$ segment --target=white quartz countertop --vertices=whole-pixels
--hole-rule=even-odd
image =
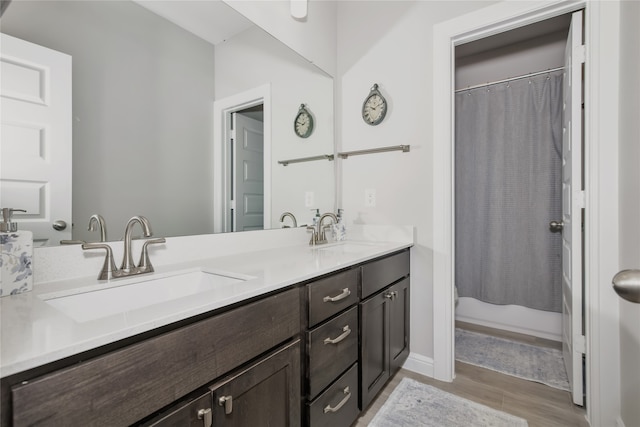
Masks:
[[[180,295],[174,299],[95,318],[74,318],[47,302],[49,298],[71,294],[89,289],[94,290],[121,286],[124,278],[100,283],[93,277],[60,280],[35,286],[32,292],[0,298],[1,329],[0,370],[1,378],[11,375],[105,345],[185,319],[264,294],[353,265],[412,246],[412,242],[364,242],[354,241],[341,244],[323,245],[314,248],[304,244],[257,251],[251,251],[170,265],[159,265],[154,273],[137,276],[135,280],[159,278],[181,272],[196,271],[203,269],[216,273],[242,277],[243,281],[207,291],[185,296]]]

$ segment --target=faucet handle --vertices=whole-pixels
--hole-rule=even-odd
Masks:
[[[142,251],[139,263],[137,267],[141,273],[153,272],[154,270],[149,258],[148,251],[148,246],[152,244],[158,244],[167,242],[165,238],[156,238],[154,239],[150,239],[145,241],[142,248]]]
[[[106,254],[105,259],[102,270],[99,272],[98,280],[107,280],[113,277],[118,271],[114,261],[112,249],[108,244],[98,243],[82,243],[82,249],[85,250],[103,249],[106,250]]]

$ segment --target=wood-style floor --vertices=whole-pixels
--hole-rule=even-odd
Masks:
[[[557,426],[568,427],[588,427],[584,409],[573,404],[569,393],[538,383],[517,378],[456,361],[456,377],[452,383],[438,381],[403,369],[392,378],[366,410],[361,415],[352,427],[366,427],[382,406],[401,379],[407,377],[438,388],[456,395],[513,415],[526,419],[530,427],[553,427]],[[455,326],[469,330],[522,341],[530,344],[558,348],[559,343],[529,336],[459,322]]]

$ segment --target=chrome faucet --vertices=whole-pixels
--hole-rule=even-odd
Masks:
[[[325,228],[323,224],[324,219],[328,217],[333,220],[334,224],[338,222],[338,219],[336,215],[330,212],[327,212],[320,216],[320,218],[314,226],[308,226],[307,230],[311,230],[312,234],[309,245],[314,246],[317,244],[323,244],[327,243]]]
[[[133,228],[136,223],[140,224],[143,231],[144,237],[151,237],[152,233],[150,225],[147,219],[142,216],[134,216],[128,222],[125,229],[123,259],[120,269],[116,268],[111,247],[105,243],[86,243],[82,244],[83,250],[100,249],[106,250],[106,255],[104,264],[102,269],[98,276],[98,280],[105,280],[153,272],[154,270],[148,255],[148,245],[167,242],[165,238],[150,239],[145,241],[142,248],[140,260],[137,266],[134,264],[131,252],[132,240],[132,232]]]
[[[288,212],[284,212],[281,216],[280,218],[280,222],[284,222],[284,220],[286,217],[290,217],[292,219],[293,227],[294,228],[298,227],[297,226],[297,221],[295,217],[292,213]],[[289,226],[283,225],[283,228],[289,228]]]
[[[95,214],[90,217],[88,228],[88,231],[96,231],[96,225],[98,226],[100,234],[100,242],[107,242],[107,234],[106,223],[103,217],[99,214]]]

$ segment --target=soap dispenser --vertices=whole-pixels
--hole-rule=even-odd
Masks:
[[[319,209],[312,209],[310,210],[315,211],[315,215],[312,220],[314,228],[315,227],[317,227],[321,217]]]
[[[17,211],[22,212],[27,212],[21,209],[1,208],[0,237],[0,297],[31,291],[33,287],[32,265],[33,245],[33,235],[31,231],[22,230],[18,231],[18,224],[12,221],[12,214]]]
[[[344,241],[346,238],[346,227],[344,223],[343,212],[345,211],[342,209],[337,209],[337,222],[334,226],[334,235],[336,241]]]

